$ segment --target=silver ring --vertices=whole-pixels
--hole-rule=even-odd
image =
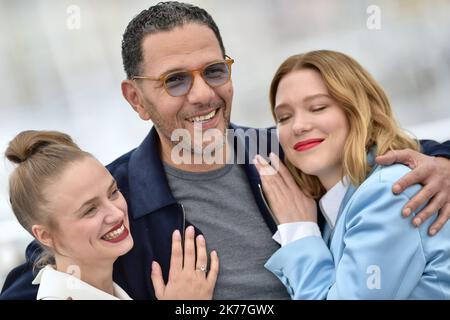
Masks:
[[[207,269],[206,271],[206,266],[200,266],[200,267],[196,269],[198,270],[206,273]]]

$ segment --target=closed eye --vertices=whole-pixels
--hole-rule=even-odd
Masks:
[[[277,117],[277,121],[278,123],[282,123],[288,120],[290,117],[289,115],[282,115],[284,116]]]
[[[317,106],[313,106],[311,110],[313,112],[319,112],[324,110],[329,106],[325,105],[319,105]]]
[[[312,107],[312,112],[316,112],[321,111],[327,108],[329,106],[327,105],[317,105]]]
[[[119,188],[115,187],[112,191],[110,197],[112,199],[116,199],[119,195],[120,191]]]
[[[94,214],[96,212],[97,208],[96,206],[92,206],[90,207],[84,212],[83,216],[88,216]]]

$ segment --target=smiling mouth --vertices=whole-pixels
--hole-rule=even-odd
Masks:
[[[104,235],[101,238],[102,240],[115,243],[120,241],[124,239],[128,236],[129,232],[127,228],[125,226],[122,220],[122,222],[114,227]]]
[[[302,141],[301,141],[295,144],[293,148],[297,151],[301,152],[304,151],[311,149],[317,146],[323,142],[325,140],[323,139],[310,139]]]
[[[193,123],[201,123],[206,122],[212,119],[217,113],[218,109],[216,109],[205,115],[196,116],[194,117],[188,118],[188,122],[189,121]]]

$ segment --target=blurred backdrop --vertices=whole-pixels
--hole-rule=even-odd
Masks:
[[[450,22],[450,1],[388,0],[309,0],[199,0],[190,2],[206,9],[213,17],[220,28],[227,52],[236,61],[233,68],[234,99],[232,121],[244,125],[259,127],[272,125],[268,104],[268,89],[271,78],[279,64],[290,55],[315,49],[333,49],[349,54],[367,68],[382,85],[390,97],[396,114],[402,126],[420,138],[429,138],[442,141],[450,138]],[[24,259],[24,248],[31,239],[16,221],[11,211],[7,194],[8,176],[13,167],[2,157],[7,144],[18,132],[27,129],[46,129],[59,130],[70,134],[81,147],[91,152],[106,164],[140,143],[152,125],[140,120],[121,96],[120,83],[124,76],[121,60],[121,38],[127,24],[137,13],[159,1],[81,0],[0,0],[0,149],[1,153],[0,168],[0,288],[8,271]]]

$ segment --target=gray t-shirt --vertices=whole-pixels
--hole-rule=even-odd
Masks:
[[[220,260],[220,270],[213,299],[229,300],[234,299],[289,299],[289,295],[280,281],[264,267],[265,262],[279,247],[272,238],[270,230],[264,221],[258,208],[248,182],[243,166],[235,164],[229,164],[217,170],[201,173],[186,172],[169,166],[165,164],[164,166],[170,187],[177,201],[183,205],[187,220],[200,229],[205,236],[208,250],[216,250]]]

